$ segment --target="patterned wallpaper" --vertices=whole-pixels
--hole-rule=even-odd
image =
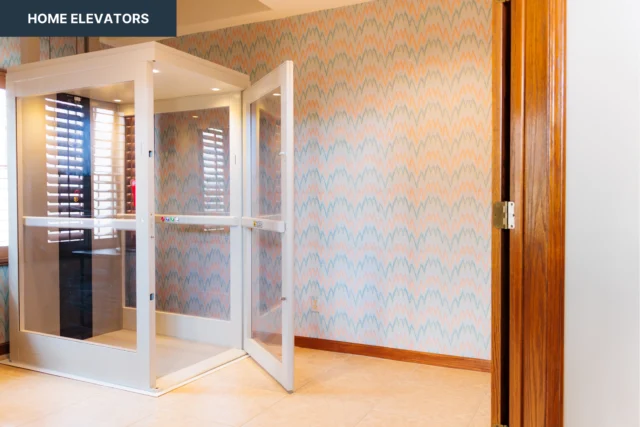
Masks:
[[[69,37],[45,37],[40,39],[40,60],[44,60],[72,55],[84,52],[84,43],[83,38]],[[18,37],[0,37],[0,68],[6,68],[20,64],[20,42]]]
[[[20,42],[18,37],[0,37],[0,68],[6,69],[11,66],[18,65],[20,62]]]
[[[77,37],[44,37],[40,39],[40,61],[44,60],[68,56],[84,52],[84,42],[83,38]]]
[[[282,188],[281,177],[281,158],[279,154],[281,150],[281,121],[280,117],[271,114],[265,110],[259,109],[258,113],[258,118],[259,139],[257,148],[259,161],[258,166],[258,182],[253,184],[254,191],[252,208],[253,212],[252,215],[258,217],[271,217],[281,214],[281,205],[282,199],[281,192]],[[276,108],[280,108],[279,104]]]
[[[490,355],[490,217],[491,0],[387,0],[167,40],[166,44],[246,73],[255,81],[288,58],[295,62],[296,217],[295,260],[296,334],[321,338],[488,359]],[[2,60],[16,61],[8,50],[12,41],[0,40]]]
[[[156,114],[155,119],[156,177],[156,212],[160,214],[229,215],[229,108],[212,109],[176,113]],[[230,229],[225,227],[182,226],[157,224],[156,229],[156,276],[157,310],[226,320],[230,319]]]
[[[252,264],[251,286],[252,290],[252,322],[251,329],[253,338],[267,343],[266,348],[279,358],[281,357],[282,329],[282,235],[278,233],[255,229],[252,233],[251,260]],[[278,154],[281,150],[281,118],[279,114],[272,114],[280,109],[280,98],[269,94],[257,102],[261,105],[257,108],[258,121],[258,146],[254,148],[258,153],[258,166],[257,181],[252,183],[254,201],[252,215],[259,217],[272,217],[281,214],[281,158]]]
[[[488,359],[490,355],[490,220],[491,1],[487,0],[401,0],[376,2],[168,40],[165,44],[249,74],[254,82],[288,58],[295,62],[296,201],[295,262],[296,334],[329,339]],[[317,299],[317,310],[313,310],[312,299]]]

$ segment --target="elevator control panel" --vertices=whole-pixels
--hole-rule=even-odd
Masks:
[[[161,222],[179,222],[179,217],[171,216],[162,216],[161,218]]]

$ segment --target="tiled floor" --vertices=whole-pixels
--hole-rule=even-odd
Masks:
[[[413,426],[436,427],[489,427],[490,387],[489,374],[441,368],[348,355],[301,349],[296,349],[296,393],[289,395],[250,359],[243,360],[159,398],[155,398],[22,370],[0,366],[0,426],[45,426],[50,427],[125,426],[144,427],[148,426],[213,427],[236,426],[259,427],[314,427],[318,426],[341,427],[404,427]]]

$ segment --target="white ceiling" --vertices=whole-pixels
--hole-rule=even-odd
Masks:
[[[209,77],[167,64],[156,62],[153,77],[154,91],[154,100],[163,100],[202,95],[219,95],[238,90],[234,87]],[[133,82],[120,83],[89,88],[66,91],[72,94],[89,98],[93,100],[108,102],[119,102],[123,105],[134,103],[134,86]]]
[[[177,32],[179,36],[183,35],[220,29],[245,24],[265,21],[303,14],[315,11],[329,9],[367,2],[372,0],[177,0]],[[157,40],[161,38],[116,38],[109,37],[100,39],[103,43],[114,46],[120,46],[152,40]]]

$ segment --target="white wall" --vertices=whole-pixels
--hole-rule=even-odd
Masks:
[[[565,427],[639,426],[640,400],[640,347],[639,236],[640,214],[639,206],[640,132],[640,1],[624,0],[612,3],[593,0],[567,0],[568,9],[567,170],[565,396]]]

